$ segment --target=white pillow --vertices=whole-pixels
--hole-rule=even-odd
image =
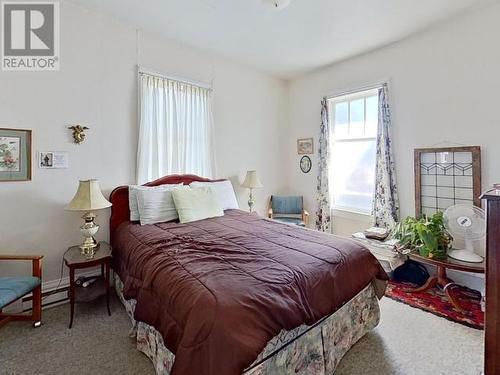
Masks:
[[[140,215],[138,205],[137,192],[140,190],[146,190],[144,191],[153,190],[169,190],[174,187],[178,187],[183,186],[182,182],[181,184],[170,184],[155,186],[145,186],[129,185],[129,198],[130,220],[133,221],[140,221]]]
[[[181,223],[187,223],[213,217],[219,217],[225,215],[221,207],[216,193],[214,189],[210,187],[198,187],[200,188],[176,189],[172,190],[173,200],[178,213],[179,219]]]
[[[210,182],[199,182],[195,181],[190,184],[191,187],[210,187],[215,190],[220,205],[223,210],[232,209],[239,209],[239,207],[231,181],[227,180],[222,181]]]
[[[190,190],[190,186],[182,186],[163,185],[163,189],[141,189],[137,190],[137,199],[141,225],[153,224],[170,221],[177,219],[179,216],[172,197],[172,192],[178,190]]]

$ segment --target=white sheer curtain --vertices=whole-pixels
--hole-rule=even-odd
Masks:
[[[186,83],[141,73],[140,78],[140,126],[137,161],[137,183],[141,184],[169,174],[188,173],[210,178],[214,177],[215,171],[215,157],[212,110],[211,105],[211,90]]]

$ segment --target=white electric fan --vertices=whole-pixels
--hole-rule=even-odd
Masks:
[[[450,250],[447,255],[454,259],[466,262],[479,263],[483,261],[483,258],[475,253],[473,249],[473,241],[483,239],[486,235],[485,213],[482,209],[472,205],[463,204],[459,204],[448,207],[444,213],[444,224],[449,233],[455,238],[465,239],[465,249],[455,250]]]

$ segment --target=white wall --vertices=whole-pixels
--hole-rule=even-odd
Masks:
[[[317,159],[313,161],[313,170],[308,174],[301,173],[298,166],[299,157],[295,151],[296,138],[313,136],[317,147],[320,118],[320,100],[325,95],[358,87],[389,78],[393,120],[393,141],[402,216],[414,215],[413,148],[433,146],[444,141],[468,145],[480,145],[482,149],[482,167],[483,189],[500,180],[499,162],[500,158],[500,126],[498,110],[500,83],[500,49],[497,45],[500,38],[500,4],[467,15],[392,45],[302,76],[289,82],[289,113],[290,135],[287,148],[290,192],[306,195],[306,204],[313,213],[316,209],[315,196],[317,169]],[[362,216],[335,217],[333,230],[337,233],[347,235],[356,230],[364,229],[370,224]]]
[[[134,182],[137,135],[137,64],[159,71],[206,82],[213,81],[218,170],[219,177],[230,177],[235,185],[242,180],[247,169],[257,169],[265,188],[256,191],[257,210],[264,215],[268,195],[285,190],[286,181],[280,174],[285,163],[281,135],[286,111],[286,86],[284,82],[245,66],[145,33],[140,33],[109,18],[65,2],[61,2],[61,70],[57,72],[0,72],[0,127],[33,129],[33,177],[31,182],[0,182],[0,253],[32,253],[45,255],[44,276],[46,281],[58,279],[62,255],[67,247],[80,242],[78,227],[81,223],[78,213],[64,212],[64,206],[73,198],[79,179],[98,178],[106,196],[116,186]],[[63,170],[42,170],[37,167],[37,151],[69,151],[70,168]],[[78,145],[73,143],[67,126],[76,122],[90,127],[85,143]],[[108,239],[108,211],[99,212],[98,222],[101,226],[97,239]],[[0,263],[0,274],[28,272],[29,266],[8,267]],[[236,186],[241,207],[246,208],[246,191]]]
[[[487,187],[500,180],[500,170],[496,161],[500,159],[500,128],[498,112],[500,81],[500,49],[495,46],[500,38],[500,4],[460,18],[395,44],[299,77],[289,82],[289,114],[290,136],[287,148],[289,171],[289,190],[308,196],[307,205],[312,212],[316,209],[315,195],[318,160],[314,160],[312,171],[308,174],[301,173],[298,165],[299,157],[295,151],[296,138],[313,136],[317,147],[320,118],[320,101],[323,96],[387,79],[389,79],[393,119],[393,140],[402,215],[413,215],[414,209],[413,148],[431,146],[445,141],[460,144],[482,146],[483,187]]]

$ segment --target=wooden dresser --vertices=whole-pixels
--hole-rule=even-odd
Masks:
[[[487,228],[486,271],[486,302],[485,325],[485,375],[500,375],[500,188],[496,188],[485,193],[480,197],[484,200],[486,212]]]

